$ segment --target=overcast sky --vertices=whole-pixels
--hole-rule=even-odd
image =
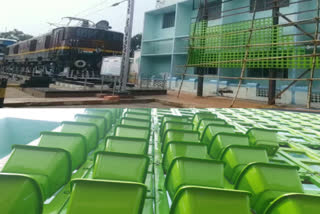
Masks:
[[[0,32],[7,30],[18,29],[35,36],[45,33],[52,28],[48,23],[59,23],[62,17],[69,16],[75,16],[92,20],[92,21],[97,22],[104,19],[109,21],[114,30],[123,32],[125,24],[127,2],[123,3],[119,6],[110,8],[112,4],[122,0],[7,0],[1,0],[0,25]],[[154,9],[156,0],[136,0],[134,26],[134,34],[142,32],[143,26],[144,12]]]

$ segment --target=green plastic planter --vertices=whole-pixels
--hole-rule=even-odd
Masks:
[[[129,154],[146,155],[148,154],[148,141],[147,141],[143,139],[135,138],[131,138],[117,137],[111,136],[113,137],[108,137],[106,143],[106,149],[104,149],[108,152],[125,153]]]
[[[164,136],[162,140],[162,151],[164,152],[169,144],[174,142],[178,142],[195,143],[199,143],[199,133],[194,131],[190,131],[172,130],[168,130],[164,133],[163,137]]]
[[[142,155],[126,154],[122,153],[102,152],[97,152],[96,154],[94,167],[93,172],[93,179],[108,180],[113,180],[128,181],[133,182],[144,183],[146,178],[149,164],[149,157]]]
[[[138,119],[151,121],[151,116],[150,114],[140,113],[126,112],[124,115],[124,117],[134,119]]]
[[[105,126],[106,128],[106,132],[108,132],[111,128],[113,124],[114,124],[116,119],[116,115],[114,115],[113,111],[109,110],[101,109],[86,109],[86,113],[90,115],[102,116],[103,117],[107,120],[105,120],[106,124]]]
[[[271,202],[280,196],[289,193],[303,193],[303,189],[298,173],[298,168],[292,166],[280,165],[265,163],[253,163],[244,168],[237,180],[235,184],[235,189],[243,190],[251,192],[253,195],[251,199],[252,208],[258,213],[256,214],[261,214]]]
[[[42,214],[43,202],[41,190],[37,182],[32,178],[26,175],[12,174],[4,174],[0,173],[0,188],[1,192],[0,197],[0,207],[1,213],[6,214],[24,214],[22,213],[31,214]]]
[[[165,184],[167,190],[172,200],[173,199],[178,190],[183,187],[187,185],[191,185],[207,187],[220,188],[224,188],[224,174],[223,176],[224,167],[223,162],[212,160],[198,159],[181,157],[174,160],[173,161],[167,173]]]
[[[98,128],[99,132],[99,139],[102,139],[106,134],[105,129],[106,131],[105,123],[106,125],[106,119],[104,117],[100,116],[92,115],[82,114],[78,114],[74,116],[76,117],[75,118],[76,122],[91,123],[95,124]]]
[[[283,196],[282,196],[277,199],[273,202],[271,204],[266,210],[264,214],[314,214],[318,214],[320,209],[320,196],[316,195],[294,194],[288,194]]]
[[[87,158],[87,147],[86,140],[82,135],[78,134],[63,133],[57,132],[42,132],[41,135],[40,139],[39,146],[43,147],[54,148],[58,148],[63,149],[69,152],[71,156],[72,162],[72,170],[78,169],[86,160]]]
[[[223,120],[219,119],[202,119],[198,124],[198,126],[196,130],[199,131],[200,135],[202,135],[204,131],[207,126],[212,124],[215,125],[224,125],[228,124]]]
[[[61,149],[55,148],[50,148],[29,146],[15,145],[13,147],[13,151],[9,159],[1,172],[10,173],[25,174],[37,181],[41,188],[44,200],[50,197],[64,185],[68,183],[71,177],[72,170],[71,165],[71,159],[70,154],[66,151]]]
[[[279,144],[277,136],[278,131],[271,130],[265,129],[255,128],[251,128],[247,133],[248,137],[249,135],[250,144],[256,146],[262,147],[267,149],[268,153],[270,156],[274,156],[278,150],[279,148]]]
[[[62,122],[61,132],[64,133],[74,133],[83,135],[86,139],[88,152],[89,152],[96,148],[98,144],[99,140],[99,131],[98,127],[94,124],[90,123],[72,122]]]
[[[216,159],[220,159],[220,156],[224,149],[225,149],[229,146],[233,145],[237,145],[250,146],[249,139],[247,135],[230,133],[218,133],[215,137],[211,144],[209,146],[209,154],[212,158]]]
[[[164,115],[161,121],[161,124],[160,131],[164,131],[163,130],[164,125],[168,122],[175,122],[188,123],[189,121],[189,117],[182,116],[168,115]]]
[[[203,159],[209,159],[206,145],[198,143],[184,143],[177,142],[173,143],[170,143],[167,147],[166,151],[164,152],[163,165],[164,171],[165,169],[166,173],[172,163],[173,160],[180,157],[196,158]]]
[[[151,110],[153,109],[147,108],[136,108],[132,109],[128,109],[127,112],[134,113],[138,113],[147,114],[151,115]]]
[[[138,214],[142,213],[143,206],[146,195],[146,186],[142,184],[137,183],[123,182],[118,182],[95,180],[74,180],[72,183],[73,185],[71,197],[69,203],[67,214],[102,214],[106,213],[119,214]]]
[[[206,214],[210,213],[215,214],[252,214],[250,207],[250,202],[249,198],[250,194],[247,192],[220,189],[199,187],[197,186],[187,186],[180,189],[176,196],[170,211],[170,214]]]
[[[201,112],[203,113],[199,113],[195,114],[192,120],[194,125],[194,130],[198,130],[199,125],[201,121],[201,120],[205,119],[209,119],[213,120],[217,119],[217,115],[214,114],[209,112]]]
[[[120,125],[121,124],[122,125],[133,126],[145,128],[149,128],[150,130],[151,125],[151,121],[149,120],[136,119],[128,118],[123,118],[122,117]]]
[[[148,128],[135,127],[133,126],[120,125],[116,127],[114,135],[115,136],[121,137],[136,138],[145,139],[143,140],[149,141],[150,135],[150,129]]]
[[[203,143],[209,146],[213,141],[217,134],[222,133],[235,133],[235,127],[233,126],[227,125],[223,125],[211,124],[213,125],[208,125],[205,129],[201,137],[201,143]]]
[[[193,129],[193,125],[192,123],[178,122],[169,121],[164,123],[163,128],[161,131],[160,135],[163,137],[163,135],[161,134],[163,134],[168,130],[181,130],[192,131]]]
[[[265,149],[246,146],[234,145],[232,145],[228,147],[222,152],[220,159],[221,160],[225,163],[225,177],[232,183],[234,183],[241,172],[248,164],[257,162],[268,163],[269,161],[267,153]]]

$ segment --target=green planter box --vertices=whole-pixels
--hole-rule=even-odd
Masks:
[[[177,194],[170,211],[170,214],[206,214],[210,213],[225,214],[252,214],[250,207],[250,202],[249,198],[250,194],[247,192],[227,190],[211,188],[207,188],[195,186],[188,186],[181,188]]]
[[[161,121],[160,133],[162,131],[163,131],[165,123],[170,122],[175,122],[188,123],[189,121],[189,117],[182,116],[168,115],[164,115]]]
[[[203,143],[209,146],[213,141],[217,134],[222,133],[235,133],[235,127],[233,126],[227,125],[223,125],[211,124],[213,125],[208,125],[205,129],[201,137],[201,143]]]
[[[72,122],[62,122],[61,131],[63,133],[70,133],[79,134],[83,135],[86,139],[87,145],[87,151],[89,152],[96,148],[98,144],[99,140],[98,127],[94,124],[90,123]]]
[[[267,153],[265,149],[261,148],[255,148],[253,147],[236,145],[232,145],[232,146],[227,147],[221,155],[220,160],[222,160],[225,164],[225,177],[232,183],[234,183],[239,175],[243,169],[244,168],[249,164],[257,162],[268,163],[269,161]]]
[[[147,141],[143,139],[135,138],[131,138],[117,137],[111,136],[113,137],[108,137],[106,143],[106,149],[104,149],[108,152],[125,153],[129,154],[146,155],[148,154],[148,141]]]
[[[104,213],[121,214],[138,214],[142,213],[142,211],[146,194],[146,186],[142,184],[126,182],[116,182],[96,180],[73,180],[73,185],[71,197],[69,203],[67,214],[100,214]]]
[[[171,165],[166,176],[165,185],[169,194],[172,200],[175,196],[175,195],[180,188],[186,186],[191,185],[209,187],[220,188],[224,188],[224,177],[223,173],[224,167],[223,162],[211,160],[188,158],[181,157],[174,160]]]
[[[102,109],[86,109],[86,111],[85,112],[90,115],[102,116],[103,117],[106,119],[106,132],[110,130],[111,129],[113,124],[114,124],[116,120],[116,116],[114,111],[110,110]]]
[[[149,164],[149,157],[142,155],[126,154],[122,153],[102,152],[98,152],[95,156],[95,162],[93,172],[93,179],[108,180],[113,180],[128,181],[133,182],[144,183],[146,178]]]
[[[247,132],[251,145],[262,147],[267,149],[268,153],[270,156],[274,156],[278,150],[279,148],[279,144],[277,136],[278,131],[264,129],[256,128],[252,128]]]
[[[99,139],[101,139],[105,137],[106,133],[106,129],[105,125],[106,123],[106,119],[104,117],[100,116],[84,114],[78,114],[74,116],[76,117],[75,118],[76,122],[91,123],[95,124],[98,128],[99,135]]]
[[[115,131],[114,136],[120,137],[137,138],[143,139],[147,141],[149,141],[150,135],[150,129],[148,128],[135,127],[133,126],[120,125],[116,127]]]
[[[126,112],[124,115],[124,117],[134,119],[138,119],[151,121],[151,116],[150,114],[130,112]]]
[[[128,109],[127,112],[134,113],[138,113],[147,114],[151,115],[151,110],[153,109],[147,108],[136,108],[132,109]]]
[[[314,214],[318,214],[320,209],[320,196],[316,195],[294,194],[289,194],[280,197],[273,202],[272,203],[266,210],[264,214]]]
[[[164,152],[169,144],[174,142],[178,142],[195,143],[199,143],[199,133],[194,131],[190,131],[172,130],[168,130],[164,133],[163,137],[164,136],[162,140],[162,151]]]
[[[192,123],[180,122],[169,121],[164,123],[163,128],[160,133],[160,136],[163,137],[163,134],[168,130],[181,130],[192,131],[193,129],[193,125]]]
[[[145,128],[149,128],[150,130],[151,125],[151,121],[149,120],[136,119],[128,118],[122,118],[120,124],[122,125],[133,126]]]
[[[223,120],[219,119],[202,119],[198,124],[198,126],[196,130],[199,131],[200,135],[201,136],[208,125],[212,125],[210,124],[217,125],[224,125],[228,124]]]
[[[164,170],[167,172],[174,159],[181,157],[195,158],[202,159],[209,159],[209,158],[206,145],[198,143],[184,143],[177,142],[173,143],[170,143],[167,147],[166,151],[164,152],[163,165]]]
[[[198,130],[200,122],[201,122],[201,120],[205,119],[209,119],[213,120],[217,119],[217,115],[214,114],[209,112],[204,112],[206,113],[199,113],[195,114],[192,120],[194,125],[194,130]]]
[[[265,163],[253,163],[244,168],[237,180],[235,184],[235,189],[243,190],[251,192],[253,195],[251,199],[252,208],[259,214],[262,213],[271,202],[280,196],[289,193],[303,193],[303,189],[298,172],[297,167],[288,166],[284,165],[280,165]]]
[[[39,183],[42,192],[44,200],[50,197],[64,185],[70,181],[71,177],[72,170],[71,165],[71,159],[70,154],[66,151],[61,149],[30,146],[15,145],[17,146],[13,146],[13,150],[11,155],[9,159],[3,168],[2,172],[6,173],[10,173],[25,174],[31,177]]]
[[[248,135],[229,133],[218,133],[215,137],[211,144],[209,146],[209,153],[212,158],[216,159],[220,159],[220,156],[224,149],[225,149],[229,146],[234,145],[239,145],[248,146],[250,145]]]
[[[58,148],[63,149],[69,152],[71,156],[72,162],[72,170],[78,169],[85,162],[87,158],[87,154],[88,154],[86,146],[87,146],[86,141],[86,140],[83,136],[79,134],[75,134],[56,132],[42,132],[41,135],[40,139],[39,146],[43,147],[54,148]]]
[[[32,178],[26,175],[12,174],[4,174],[0,173],[0,189],[2,194],[0,194],[0,207],[1,213],[6,214],[21,214],[25,213],[29,214],[42,214],[43,204],[43,200],[41,190],[37,182]]]

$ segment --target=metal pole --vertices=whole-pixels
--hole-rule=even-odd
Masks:
[[[134,11],[135,0],[128,0],[127,18],[126,23],[124,39],[123,48],[122,62],[121,66],[120,85],[121,91],[125,91],[126,89],[128,78],[130,63],[131,42],[133,25]]]

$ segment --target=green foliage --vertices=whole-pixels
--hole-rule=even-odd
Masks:
[[[0,33],[0,38],[12,39],[16,40],[21,41],[27,40],[33,38],[33,36],[28,34],[23,33],[23,32],[16,29],[14,29],[14,30],[6,32],[4,32]]]

